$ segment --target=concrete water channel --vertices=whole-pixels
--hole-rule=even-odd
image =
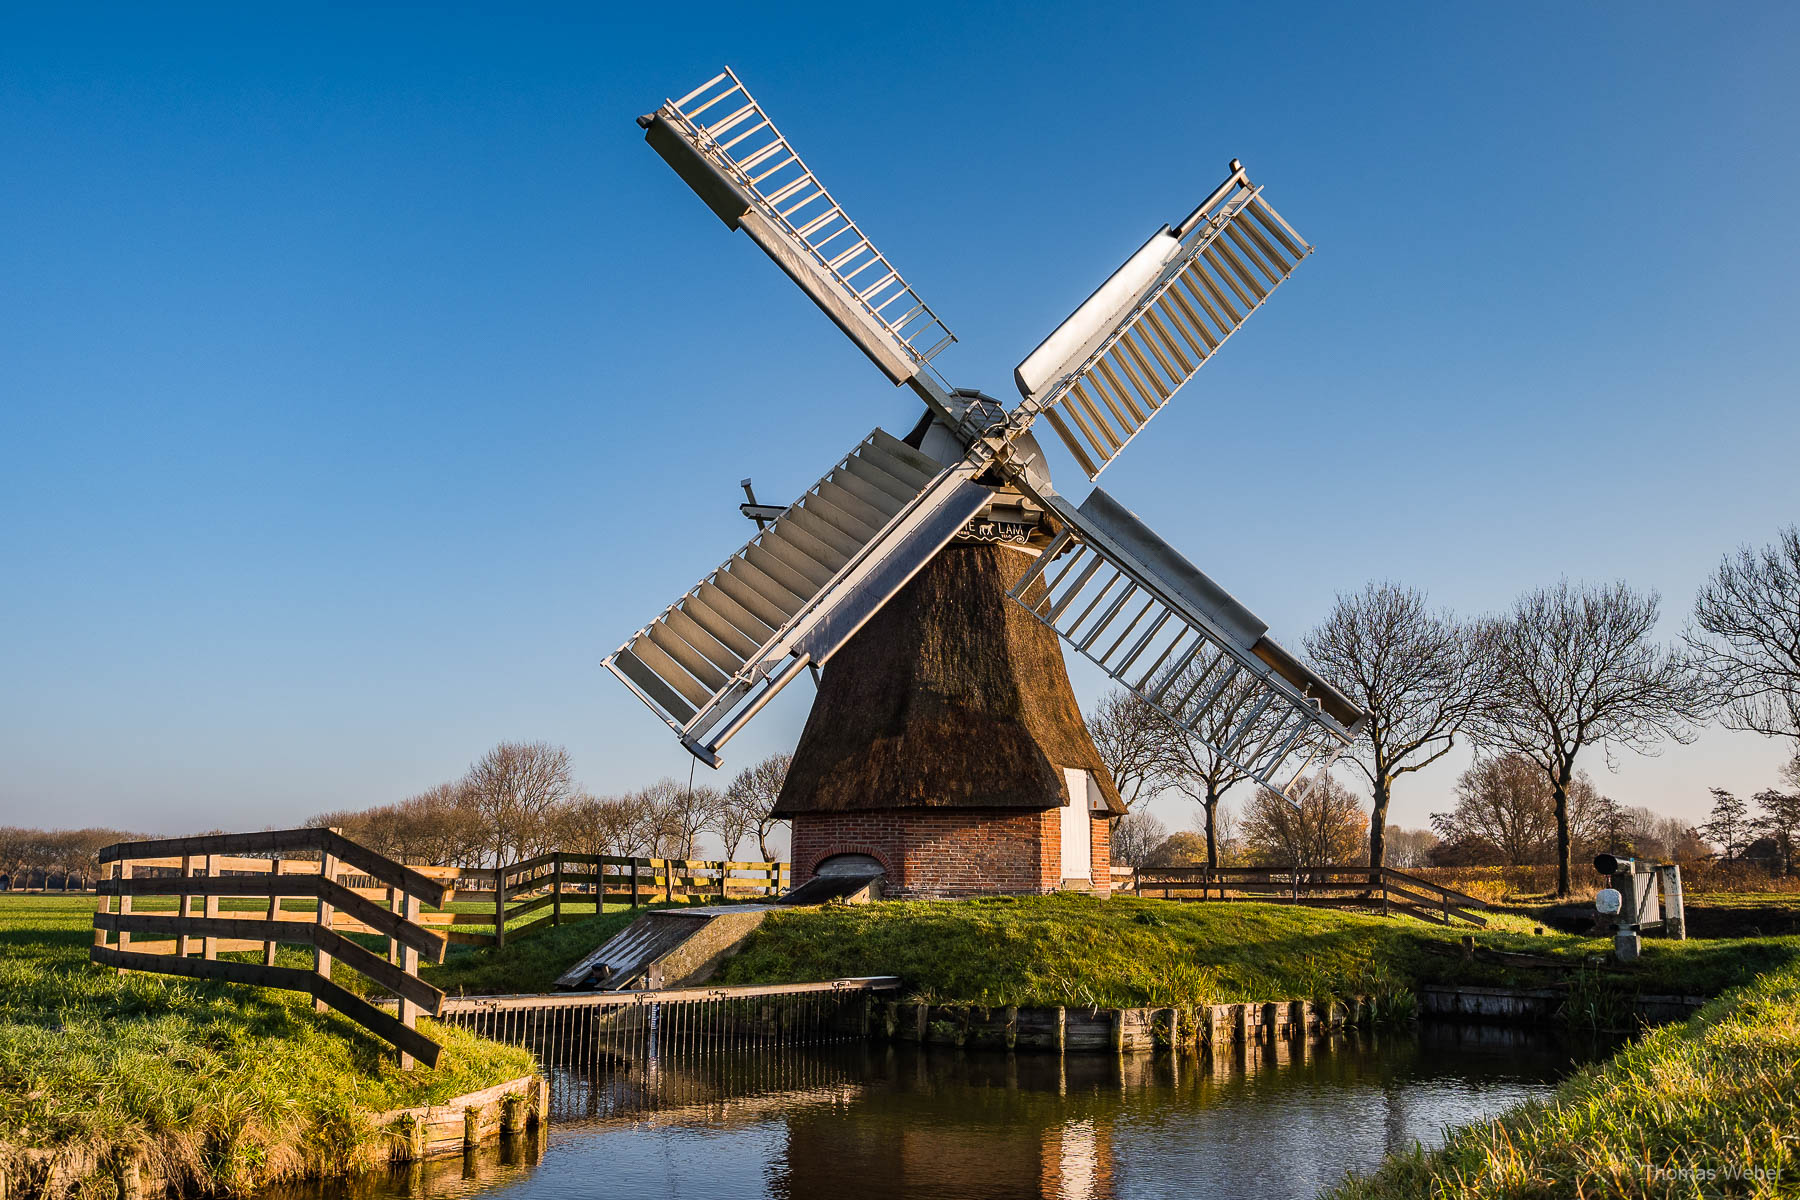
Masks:
[[[1182,1196],[1246,1200],[1306,1198],[1350,1172],[1370,1169],[1389,1151],[1438,1145],[1447,1127],[1488,1117],[1548,1091],[1577,1064],[1616,1048],[1575,1043],[1542,1030],[1440,1023],[1225,1044],[1197,1055],[1016,1052],[866,1039],[821,1019],[813,1040],[714,1045],[693,1053],[676,1040],[614,1041],[614,1053],[595,1055],[591,1036],[539,1049],[550,1075],[550,1121],[545,1129],[451,1156],[355,1179],[270,1191],[262,1200],[385,1200],[402,1197],[474,1197],[533,1200],[612,1195],[690,1200],[1054,1197],[1064,1200]]]

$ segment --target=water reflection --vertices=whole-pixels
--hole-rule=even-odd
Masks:
[[[614,1193],[685,1200],[809,1200],[824,1197],[1116,1200],[1174,1195],[1252,1200],[1306,1196],[1394,1150],[1439,1143],[1443,1127],[1481,1118],[1548,1090],[1572,1065],[1604,1047],[1577,1047],[1518,1030],[1472,1027],[1430,1028],[1238,1048],[1214,1058],[1009,1055],[859,1044],[766,1054],[721,1054],[654,1065],[621,1080],[559,1071],[553,1081],[554,1124],[542,1152],[526,1143],[447,1166],[436,1163],[357,1184],[283,1193],[283,1199],[492,1196],[536,1200]]]

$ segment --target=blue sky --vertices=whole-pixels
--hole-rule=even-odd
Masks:
[[[1696,587],[1721,554],[1800,517],[1795,363],[1800,10],[1790,5],[960,5],[938,9],[550,8],[14,8],[0,22],[0,821],[170,829],[258,826],[400,797],[453,775],[502,737],[565,743],[590,789],[616,792],[689,766],[673,737],[598,666],[601,658],[744,539],[736,482],[753,475],[763,498],[792,497],[876,424],[904,432],[918,404],[886,383],[743,237],[728,234],[643,143],[632,119],[732,64],[836,193],[963,339],[938,360],[950,380],[1009,398],[1011,366],[1159,224],[1182,217],[1238,156],[1318,253],[1110,471],[1105,485],[1297,644],[1339,591],[1391,577],[1473,613],[1562,575],[1659,589],[1673,638]],[[1713,729],[1692,746],[1590,768],[1618,799],[1693,815],[1713,783],[1748,791],[1775,782],[1776,746]],[[793,743],[811,696],[797,685],[731,746],[733,766]],[[1411,825],[1444,805],[1455,763],[1402,789],[1395,817]],[[1078,498],[1086,487],[1064,457],[1058,479]],[[1085,703],[1100,680],[1074,670]]]

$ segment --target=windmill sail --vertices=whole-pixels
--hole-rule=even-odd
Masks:
[[[1212,746],[1255,780],[1283,794],[1313,760],[1351,741],[1363,718],[1361,710],[1267,636],[1267,625],[1098,487],[1078,509],[1054,494],[1042,496],[1064,528],[1009,594],[1120,683],[1187,730],[1203,736],[1203,717],[1218,704],[1233,704],[1241,715]]]
[[[829,193],[729,67],[706,84],[640,120],[652,145],[730,228],[743,229],[896,384],[908,382],[955,337]]]
[[[1093,480],[1313,249],[1278,215],[1235,162],[1233,174],[1177,228],[1160,230],[1017,367],[1014,378],[1024,400],[1019,416],[1042,414]]]
[[[719,748],[808,664],[821,665],[971,519],[989,499],[989,490],[970,481],[975,469],[965,465],[947,468],[878,428],[818,483],[722,565],[605,660],[605,665],[674,728],[692,753],[716,767]]]

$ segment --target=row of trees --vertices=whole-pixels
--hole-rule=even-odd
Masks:
[[[1746,800],[1722,788],[1712,788],[1713,803],[1709,821],[1698,830],[1722,848],[1721,860],[1756,862],[1783,875],[1792,873],[1800,863],[1800,755],[1784,767],[1783,774],[1796,791],[1788,792],[1773,788],[1762,789]]]
[[[94,828],[55,831],[21,827],[0,826],[0,876],[4,876],[7,889],[59,886],[76,890],[84,889],[102,873],[96,855],[105,846],[143,836],[109,828]]]
[[[1296,806],[1262,789],[1252,795],[1240,820],[1226,807],[1217,811],[1216,844],[1210,848],[1202,832],[1170,832],[1145,809],[1133,810],[1114,830],[1114,857],[1132,865],[1181,865],[1213,861],[1218,865],[1318,866],[1361,862],[1372,830],[1361,799],[1335,779],[1321,778],[1298,790]],[[1504,753],[1479,759],[1457,780],[1453,810],[1433,815],[1431,829],[1388,828],[1386,864],[1402,870],[1430,866],[1538,866],[1556,863],[1557,844],[1554,797],[1546,774],[1521,755]],[[1586,772],[1578,772],[1567,789],[1571,840],[1579,855],[1608,849],[1661,860],[1692,862],[1712,855],[1707,837],[1731,843],[1710,824],[1697,829],[1644,807],[1622,805],[1601,793]],[[1728,816],[1736,804],[1739,853],[1759,831],[1770,839],[1761,856],[1772,856],[1780,845],[1800,847],[1800,798],[1767,791],[1753,798],[1764,815],[1752,819],[1741,802],[1717,790]]]
[[[769,840],[775,824],[769,813],[785,777],[790,755],[775,755],[742,771],[723,789],[665,778],[641,789],[618,795],[592,795],[575,782],[567,750],[547,743],[502,742],[478,759],[464,776],[398,802],[367,809],[321,813],[311,823],[337,827],[354,840],[407,862],[476,867],[515,862],[552,850],[584,854],[685,859],[694,857],[697,840],[705,833],[717,834],[727,858],[735,859],[746,840],[754,842],[759,860],[770,860]]]
[[[731,860],[748,841],[760,861],[773,859],[770,839],[777,823],[770,816],[792,756],[777,753],[739,772],[725,788],[687,785],[669,777],[622,795],[592,795],[575,782],[567,749],[540,742],[502,742],[478,759],[462,777],[391,804],[318,814],[309,824],[334,827],[373,849],[406,862],[473,868],[515,862],[553,849],[584,854],[691,859],[702,834],[715,834]],[[81,889],[101,875],[96,853],[108,844],[152,836],[109,829],[56,830],[0,826],[0,878],[7,888],[57,885]]]
[[[1546,775],[1533,761],[1514,752],[1480,758],[1460,776],[1455,789],[1456,803],[1450,812],[1434,814],[1431,821],[1437,841],[1426,853],[1430,865],[1539,865],[1557,862],[1558,834],[1554,796]],[[1620,851],[1661,860],[1692,861],[1707,857],[1712,851],[1698,831],[1677,818],[1662,816],[1645,807],[1622,805],[1601,793],[1586,772],[1576,772],[1566,790],[1570,843],[1584,856],[1600,850]]]
[[[1368,713],[1365,730],[1347,756],[1368,783],[1372,804],[1367,829],[1367,862],[1378,867],[1387,861],[1387,815],[1396,783],[1442,758],[1463,739],[1476,745],[1479,762],[1459,785],[1456,809],[1432,820],[1450,855],[1480,853],[1518,861],[1553,856],[1560,894],[1569,894],[1571,859],[1578,846],[1621,835],[1678,846],[1686,832],[1635,827],[1659,819],[1601,798],[1576,766],[1590,747],[1650,752],[1662,740],[1686,742],[1715,714],[1730,727],[1794,739],[1800,749],[1800,532],[1790,527],[1769,547],[1727,555],[1702,589],[1680,645],[1662,645],[1653,638],[1661,601],[1622,584],[1579,586],[1566,581],[1521,595],[1507,612],[1469,622],[1432,608],[1423,592],[1391,583],[1372,583],[1360,593],[1339,596],[1330,615],[1304,641],[1314,669]],[[1091,730],[1128,803],[1170,788],[1199,802],[1209,864],[1218,862],[1220,799],[1244,777],[1235,764],[1213,750],[1241,718],[1248,693],[1223,695],[1189,733],[1128,692],[1114,691],[1095,709]],[[1244,841],[1254,847],[1253,825],[1270,845],[1294,837],[1276,828],[1298,819],[1291,806],[1284,817],[1259,793],[1246,806]],[[1321,812],[1337,803],[1327,788]],[[1126,852],[1139,852],[1128,829]]]

